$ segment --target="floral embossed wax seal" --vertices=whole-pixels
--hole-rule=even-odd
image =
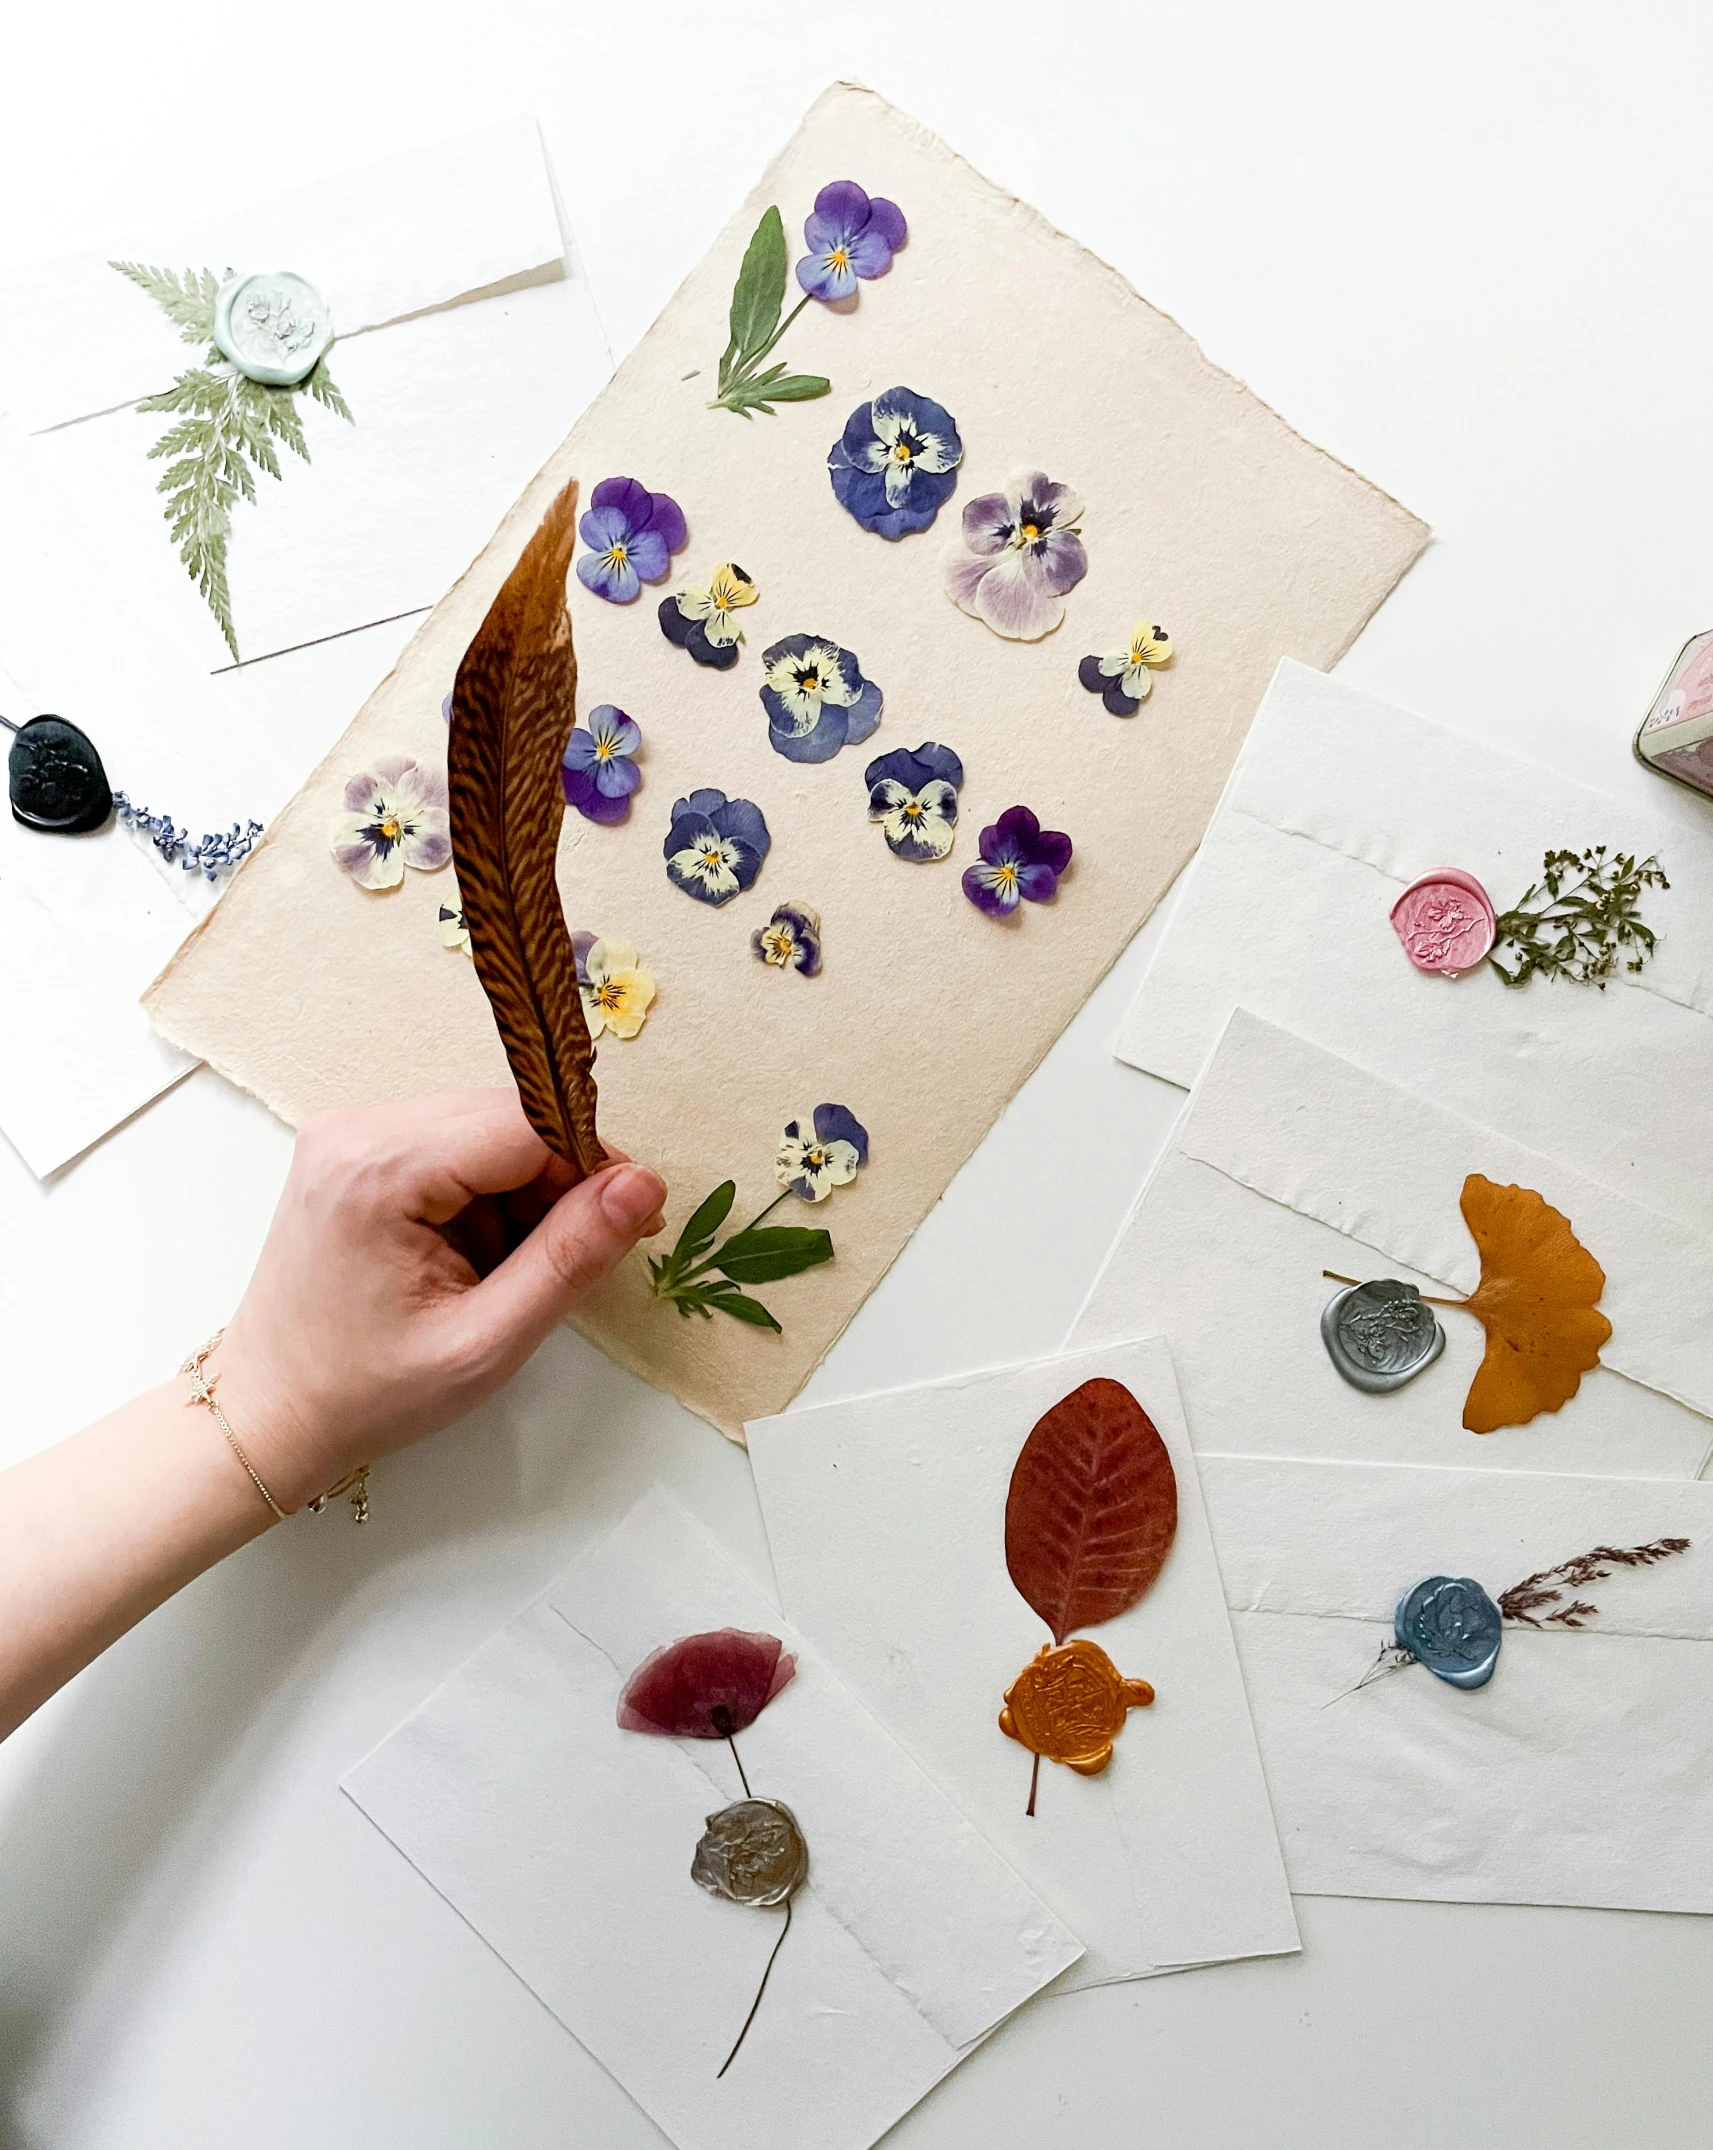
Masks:
[[[1485,960],[1496,938],[1496,913],[1491,900],[1479,880],[1458,868],[1439,868],[1422,875],[1408,886],[1389,912],[1391,923],[1410,961],[1420,970],[1455,977]]]
[[[1446,1341],[1443,1329],[1415,1286],[1393,1279],[1381,1279],[1346,1286],[1329,1301],[1321,1316],[1321,1336],[1334,1367],[1349,1384],[1368,1393],[1387,1393],[1406,1384],[1441,1355]]]
[[[294,386],[307,379],[334,338],[327,305],[315,287],[299,275],[283,271],[229,277],[220,285],[214,304],[212,339],[219,350],[242,375],[266,385]]]

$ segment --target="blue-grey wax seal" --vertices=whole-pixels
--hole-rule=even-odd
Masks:
[[[334,338],[328,307],[316,288],[300,276],[283,271],[233,276],[221,285],[214,304],[213,338],[221,353],[245,376],[268,385],[295,386],[308,376]]]
[[[1385,1393],[1403,1386],[1433,1362],[1444,1350],[1445,1338],[1441,1326],[1415,1286],[1393,1279],[1381,1279],[1349,1286],[1336,1294],[1321,1313],[1321,1334],[1330,1359],[1345,1381],[1368,1393]]]
[[[1467,1689],[1483,1686],[1493,1675],[1502,1642],[1502,1617],[1497,1605],[1480,1585],[1471,1579],[1434,1576],[1419,1582],[1398,1602],[1394,1627],[1396,1644],[1438,1677],[1455,1686]]]

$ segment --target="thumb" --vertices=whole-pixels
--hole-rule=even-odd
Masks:
[[[515,1251],[463,1299],[462,1317],[476,1332],[468,1340],[476,1356],[486,1359],[500,1379],[508,1378],[577,1301],[614,1268],[649,1230],[657,1230],[667,1190],[657,1175],[639,1164],[615,1164],[567,1191]]]

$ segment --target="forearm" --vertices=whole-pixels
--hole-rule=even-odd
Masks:
[[[70,1677],[192,1578],[270,1526],[274,1518],[207,1410],[189,1404],[187,1383],[181,1378],[150,1391],[80,1433],[0,1475],[0,1738],[8,1734]]]

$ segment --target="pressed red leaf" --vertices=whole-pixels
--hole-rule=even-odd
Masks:
[[[685,1636],[654,1651],[633,1671],[620,1696],[616,1720],[622,1729],[677,1737],[722,1738],[748,1727],[795,1675],[795,1659],[775,1636],[727,1628]]]
[[[1127,1388],[1110,1378],[1088,1380],[1044,1414],[1032,1430],[1013,1469],[1006,1509],[1005,1542],[1008,1570],[1017,1589],[1062,1644],[1074,1631],[1106,1622],[1133,1606],[1153,1583],[1167,1558],[1177,1527],[1177,1491],[1172,1462],[1157,1429]]]

